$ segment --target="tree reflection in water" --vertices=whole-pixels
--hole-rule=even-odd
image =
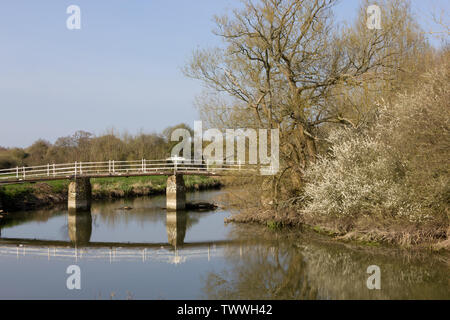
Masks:
[[[245,245],[225,248],[226,269],[220,272],[211,272],[206,276],[204,290],[205,298],[212,299],[374,299],[448,299],[450,295],[448,257],[437,256],[426,253],[384,248],[373,248],[333,243],[314,234],[294,232],[275,233],[256,226],[235,226],[231,238],[244,240]],[[371,265],[378,265],[381,269],[381,290],[369,290],[365,284],[369,276],[366,268]]]

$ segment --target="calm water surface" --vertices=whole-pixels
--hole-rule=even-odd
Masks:
[[[91,212],[73,215],[62,209],[56,209],[17,213],[0,223],[0,299],[256,299],[450,299],[450,289],[448,256],[386,248],[370,248],[336,243],[313,234],[296,231],[275,232],[259,226],[224,224],[224,219],[231,214],[224,209],[208,212],[188,212],[167,214],[164,209],[165,197],[157,197],[94,203]],[[71,265],[78,265],[81,270],[81,290],[68,290],[66,268]],[[381,290],[369,290],[365,284],[369,276],[366,272],[369,265],[378,265],[381,270]],[[188,194],[188,200],[220,202],[225,191],[207,191]],[[122,210],[127,205],[133,210]]]

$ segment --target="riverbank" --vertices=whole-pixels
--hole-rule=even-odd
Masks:
[[[69,181],[65,180],[32,184],[28,183],[17,185],[6,186],[0,187],[0,203],[4,211],[11,212],[21,210],[31,210],[67,203]],[[161,194],[165,193],[167,177],[163,176],[145,177],[95,178],[91,179],[93,200],[112,199],[145,196]],[[222,187],[222,182],[214,178],[197,176],[184,176],[187,191],[215,189]]]
[[[355,219],[341,219],[330,217],[320,217],[289,210],[284,211],[266,210],[255,209],[251,209],[243,210],[226,219],[226,223],[252,223],[264,225],[271,229],[296,228],[306,228],[320,234],[326,235],[337,241],[348,242],[355,242],[359,244],[374,246],[381,245],[392,245],[409,248],[417,248],[430,249],[434,251],[444,250],[450,252],[450,227],[448,223],[433,221],[419,223],[415,223],[404,220],[384,218],[383,219],[365,216]]]

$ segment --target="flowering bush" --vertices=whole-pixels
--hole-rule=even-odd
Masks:
[[[377,215],[405,219],[415,222],[433,219],[443,219],[448,222],[450,195],[449,179],[450,139],[449,129],[450,113],[449,62],[426,74],[417,89],[412,92],[399,96],[395,103],[381,107],[376,120],[373,124],[363,129],[338,129],[330,134],[331,147],[327,155],[319,158],[306,172],[305,196],[307,201],[303,211],[317,215],[332,215],[340,217],[351,217],[367,215]]]

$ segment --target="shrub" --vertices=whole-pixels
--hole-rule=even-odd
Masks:
[[[420,222],[426,220],[439,220],[448,222],[450,195],[448,163],[450,156],[450,139],[449,128],[450,110],[449,63],[445,62],[442,66],[427,73],[422,77],[420,85],[410,93],[399,96],[394,103],[381,108],[374,123],[366,128],[352,129],[339,129],[331,133],[329,139],[332,145],[327,155],[322,157],[306,171],[305,195],[307,202],[303,211],[318,215],[331,215],[339,217],[351,217],[367,215],[380,215]]]

